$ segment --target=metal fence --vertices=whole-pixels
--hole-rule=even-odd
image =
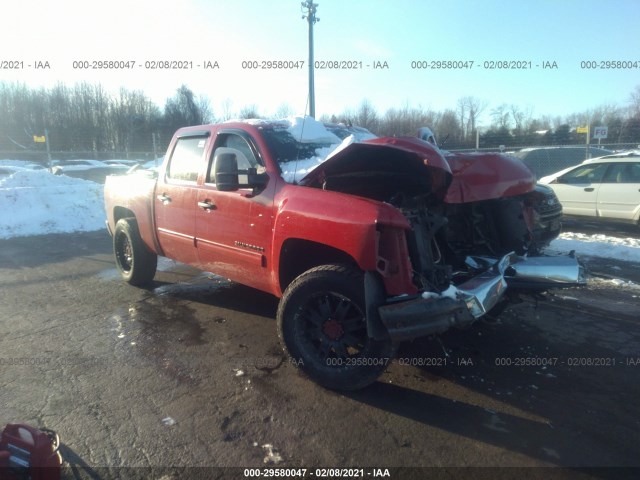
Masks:
[[[591,144],[588,148],[584,145],[529,146],[502,148],[452,149],[451,152],[499,152],[512,155],[520,159],[536,174],[537,178],[550,174],[571,166],[576,165],[589,158],[594,158],[616,152],[636,149],[640,149],[640,145],[634,143],[618,144]],[[51,151],[52,160],[69,160],[82,159],[105,160],[136,160],[142,162],[160,158],[165,152],[158,149],[158,151]],[[43,151],[16,150],[14,151],[0,151],[0,159],[7,159],[28,161],[46,166],[48,165],[47,153]]]
[[[639,149],[640,145],[631,143],[621,144],[612,144],[568,145],[548,146],[514,147],[502,149],[498,148],[451,150],[457,152],[502,152],[513,156],[524,162],[538,179],[569,167],[577,165],[587,159],[594,158],[618,152]]]
[[[134,160],[144,162],[155,159],[163,155],[164,151],[160,152],[144,151],[132,151],[128,152],[114,151],[52,151],[51,156],[52,160],[76,160],[80,159],[103,160]],[[0,151],[0,160],[18,160],[27,161],[45,166],[48,164],[47,152],[37,151],[28,151],[22,150],[20,151]]]

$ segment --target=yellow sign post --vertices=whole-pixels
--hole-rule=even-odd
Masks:
[[[52,168],[52,164],[50,148],[48,131],[46,128],[43,135],[39,136],[40,135],[33,135],[33,139],[34,143],[44,143],[46,147],[47,155],[48,162],[50,171]]]

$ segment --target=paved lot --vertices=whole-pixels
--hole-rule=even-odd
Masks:
[[[511,306],[497,319],[483,321],[466,330],[402,345],[397,359],[376,384],[360,392],[345,395],[322,389],[304,378],[282,355],[275,330],[276,298],[163,259],[153,287],[145,291],[120,282],[112,262],[110,238],[105,232],[0,240],[0,424],[18,421],[58,431],[65,460],[95,478],[105,475],[103,467],[292,467],[564,466],[566,478],[600,476],[602,471],[581,472],[578,467],[640,466],[640,288],[614,279],[640,280],[640,266],[620,264],[612,260],[589,262],[596,276],[587,288],[566,290]]]

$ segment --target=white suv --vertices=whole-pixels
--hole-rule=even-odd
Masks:
[[[640,219],[640,149],[601,157],[584,161],[579,165],[572,167],[542,178],[538,182],[551,186],[562,204],[564,214],[568,216],[586,217],[604,220],[638,224]]]

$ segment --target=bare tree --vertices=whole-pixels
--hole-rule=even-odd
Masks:
[[[630,103],[630,109],[631,109],[630,113],[632,117],[640,118],[640,85],[637,85],[634,90],[630,95],[629,101]]]
[[[376,110],[368,99],[364,99],[361,103],[353,119],[355,124],[362,127],[367,129],[373,132],[378,130],[379,122],[378,114]]]
[[[292,106],[285,102],[280,104],[275,113],[275,117],[279,119],[284,118],[290,117],[295,114],[294,113]]]
[[[230,120],[232,118],[232,114],[231,109],[233,103],[231,99],[227,97],[222,102],[222,116],[221,120],[224,121]]]
[[[196,103],[201,113],[202,118],[202,122],[205,124],[214,123],[215,119],[210,99],[205,94],[199,94],[196,100]]]
[[[509,128],[510,124],[510,113],[507,105],[503,103],[491,110],[491,116],[493,120],[493,125],[500,129],[505,128]]]
[[[239,116],[242,119],[252,119],[259,118],[258,107],[254,104],[250,104],[252,105],[247,105],[243,107],[240,111]]]
[[[515,126],[515,135],[520,135],[527,131],[532,118],[532,107],[528,107],[524,110],[514,104],[510,105],[510,110]]]
[[[446,141],[447,144],[459,142],[462,140],[463,134],[461,126],[460,126],[458,117],[455,111],[449,109],[440,114],[436,123],[435,124],[435,130],[437,141],[441,144]]]
[[[472,96],[466,96],[458,99],[458,107],[459,123],[463,130],[464,140],[472,136],[476,130],[478,118],[487,106],[487,102]]]

